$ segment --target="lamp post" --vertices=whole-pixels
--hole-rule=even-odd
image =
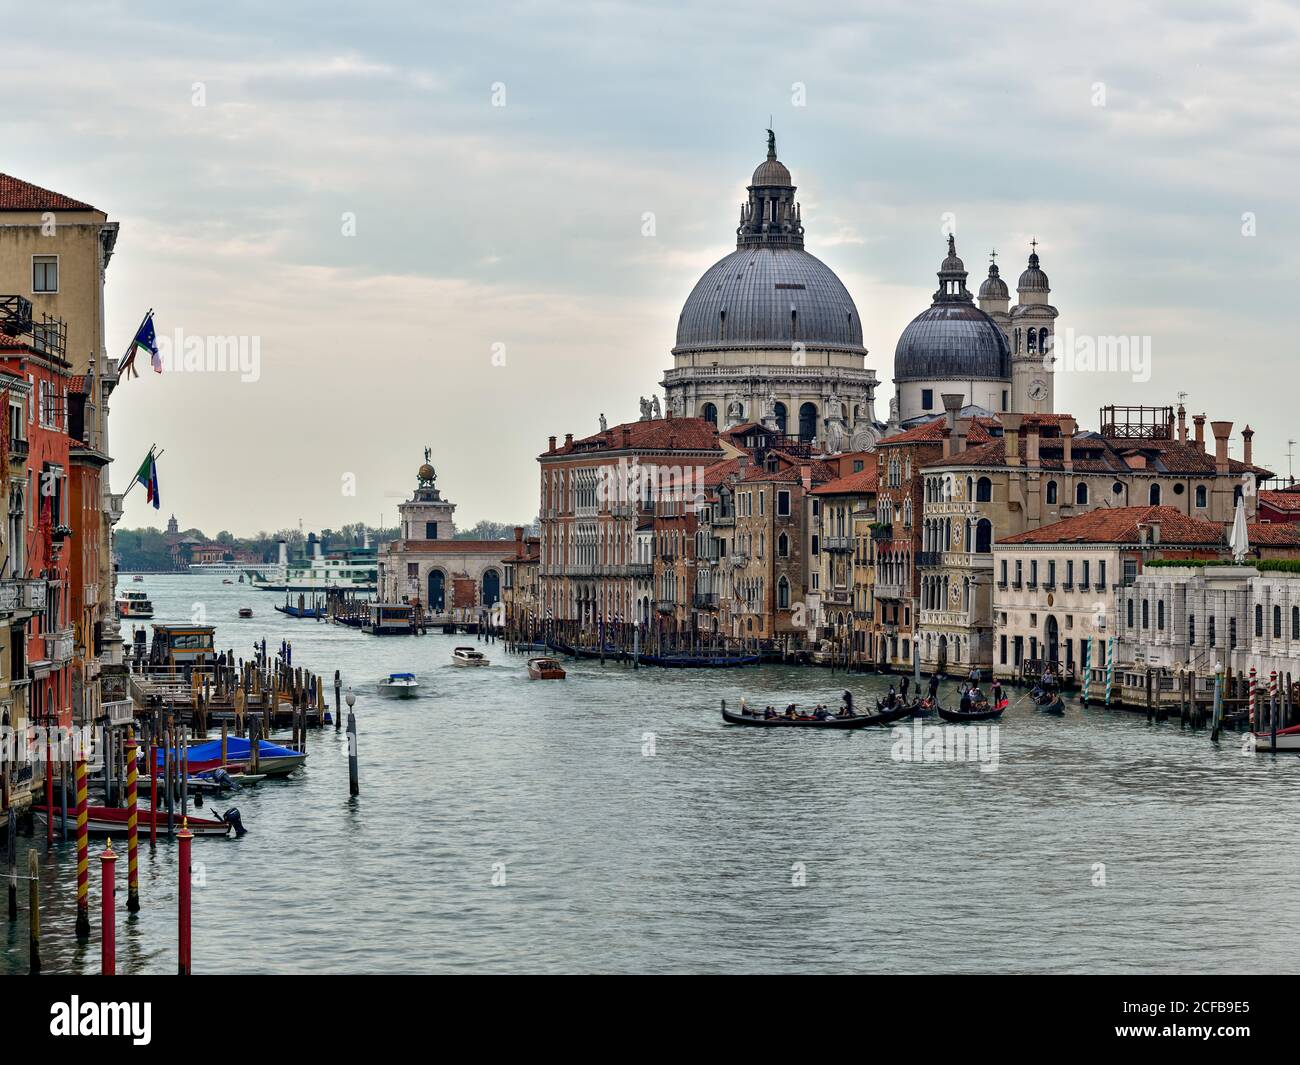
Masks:
[[[357,730],[354,709],[356,698],[350,685],[346,692],[345,699],[348,706],[347,723],[349,778],[349,794],[354,797],[359,794],[357,746]]]

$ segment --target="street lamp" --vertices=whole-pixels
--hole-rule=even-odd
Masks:
[[[347,725],[349,773],[349,789],[350,795],[356,797],[359,793],[357,739],[356,719],[353,710],[356,699],[353,689],[349,686],[346,691],[345,700],[348,706]]]

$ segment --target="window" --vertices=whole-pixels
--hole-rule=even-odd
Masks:
[[[1196,642],[1196,623],[1195,614],[1188,615],[1188,640],[1189,646],[1194,646]]]
[[[1149,504],[1153,506],[1159,506],[1161,503],[1161,486],[1157,482],[1150,485],[1149,494]]]
[[[1157,630],[1163,631],[1165,627],[1165,601],[1162,599],[1157,601]]]
[[[425,524],[425,540],[431,540],[438,539],[438,523],[435,521],[427,521]]]
[[[811,545],[810,550],[812,555],[819,555],[819,537],[817,534],[813,534],[811,538]]]
[[[1204,509],[1207,505],[1207,491],[1205,485],[1197,485],[1195,492],[1195,507]]]
[[[33,256],[33,276],[32,289],[33,293],[58,293],[58,256]]]
[[[1080,583],[1081,587],[1085,587],[1089,584],[1090,576],[1089,572],[1090,568],[1090,561],[1086,559],[1081,561],[1081,579]]]
[[[717,408],[715,404],[711,403],[706,403],[702,410],[702,415],[703,419],[715,425],[717,424]]]
[[[1292,608],[1291,621],[1291,640],[1300,639],[1300,606],[1296,606]]]
[[[1104,559],[1098,561],[1098,573],[1097,582],[1102,588],[1103,591],[1107,583],[1106,576],[1106,563]]]
[[[1077,505],[1087,505],[1089,498],[1088,487],[1086,483],[1082,482],[1076,486],[1075,496]]]
[[[991,502],[991,480],[987,477],[980,477],[976,484],[975,502]]]
[[[790,491],[779,491],[777,494],[777,516],[788,516],[790,513]]]
[[[923,389],[921,393],[921,405],[923,410],[928,411],[933,409],[933,389]]]
[[[1213,648],[1217,646],[1216,639],[1216,619],[1214,615],[1211,615],[1208,620],[1208,647]]]
[[[790,605],[790,586],[786,577],[782,576],[778,582],[778,600],[777,604],[779,609],[789,609]]]
[[[787,558],[789,554],[789,542],[788,537],[785,533],[781,533],[777,541],[777,553],[779,558]]]
[[[1046,503],[1049,505],[1056,505],[1058,501],[1058,488],[1057,484],[1054,480],[1048,482],[1046,488]]]
[[[1128,627],[1132,628],[1134,625],[1134,599],[1128,598],[1126,606],[1126,620]]]
[[[1273,609],[1273,636],[1280,639],[1282,636],[1282,614],[1280,606],[1275,605]]]
[[[1255,609],[1255,617],[1254,628],[1256,637],[1263,637],[1263,608],[1261,604],[1256,604]]]
[[[1007,584],[1008,576],[1008,564],[1006,559],[1002,559],[1000,562],[1000,584],[1004,586]]]

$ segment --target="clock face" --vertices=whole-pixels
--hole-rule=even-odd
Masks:
[[[1047,397],[1048,391],[1046,383],[1040,379],[1035,379],[1029,386],[1028,394],[1031,399],[1035,401],[1042,401]]]

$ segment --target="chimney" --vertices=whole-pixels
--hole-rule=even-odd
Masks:
[[[1159,546],[1161,537],[1161,524],[1159,520],[1154,520],[1150,522],[1150,538],[1152,546]]]
[[[804,492],[810,491],[812,487],[812,471],[809,465],[805,464],[800,466],[800,475]]]
[[[624,426],[621,430],[622,447],[625,449],[630,447],[630,428]]]
[[[1210,424],[1216,442],[1216,452],[1215,457],[1216,473],[1225,474],[1229,472],[1228,443],[1233,423],[1229,421],[1215,421]]]
[[[1242,431],[1243,445],[1243,461],[1249,465],[1253,464],[1253,438],[1254,432],[1248,424]]]
[[[1148,545],[1150,528],[1146,523],[1138,523],[1137,528],[1139,539],[1139,546],[1144,547]]]
[[[1201,451],[1205,451],[1204,426],[1205,428],[1206,415],[1202,414],[1193,415],[1194,429],[1194,441]]]
[[[548,451],[553,453],[556,449],[556,438],[553,434],[548,439]]]
[[[1077,427],[1075,420],[1071,417],[1063,417],[1059,423],[1062,441],[1063,469],[1068,472],[1073,470],[1072,440]]]
[[[523,558],[525,554],[525,547],[523,540],[524,529],[521,525],[514,528],[515,549],[517,558]]]
[[[565,438],[565,447],[571,447],[573,440],[573,433],[566,433]]]
[[[963,405],[964,394],[942,394],[942,400],[946,414],[946,423],[949,430],[955,430],[957,415]]]
[[[967,439],[972,419],[968,417],[957,419],[953,441],[953,454],[959,454],[965,450],[967,445]]]
[[[1026,430],[1026,465],[1030,468],[1039,468],[1040,464],[1039,451],[1040,436],[1038,422],[1035,420],[1030,423]]]
[[[952,429],[945,424],[941,429],[941,454],[945,457],[951,457],[954,453],[954,434]]]
[[[1003,427],[1005,446],[1005,461],[1008,466],[1020,466],[1019,447],[1019,439],[1023,416],[1017,413],[1004,413],[1000,416]]]
[[[1184,444],[1187,442],[1188,434],[1186,418],[1186,413],[1184,405],[1180,403],[1177,410],[1178,426],[1178,438],[1179,442]]]

